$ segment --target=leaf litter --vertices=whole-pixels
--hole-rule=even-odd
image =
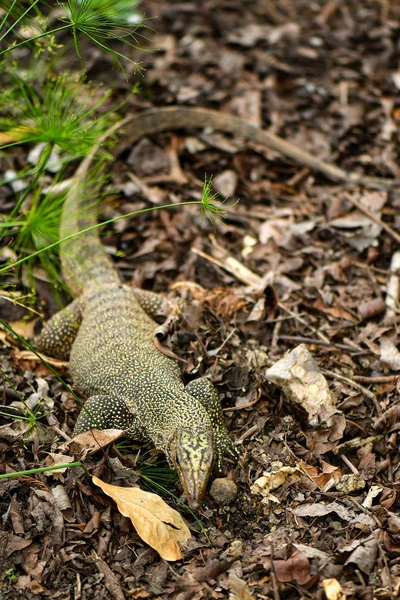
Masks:
[[[110,497],[89,481],[79,468],[0,481],[0,501],[3,542],[1,593],[17,596],[68,598],[73,588],[80,597],[240,598],[394,598],[400,594],[399,454],[398,450],[399,394],[397,324],[400,287],[398,273],[398,193],[343,188],[263,148],[244,146],[242,142],[209,130],[164,134],[118,155],[113,171],[113,188],[121,192],[117,204],[105,207],[105,217],[118,216],[138,207],[153,206],[168,196],[173,201],[199,198],[204,175],[215,177],[216,190],[240,199],[217,232],[192,209],[127,219],[105,232],[103,241],[127,283],[165,293],[171,289],[175,299],[186,304],[171,342],[174,353],[187,361],[181,364],[185,381],[208,373],[218,385],[229,430],[243,453],[238,465],[228,462],[226,478],[238,489],[234,502],[218,504],[208,495],[198,516],[202,524],[185,512],[193,537],[171,569],[137,534],[130,520],[116,510]],[[148,73],[141,83],[145,94],[134,97],[135,109],[178,103],[211,106],[242,116],[346,168],[370,175],[398,177],[398,33],[400,16],[396,3],[274,2],[251,1],[240,5],[225,0],[198,5],[166,2],[145,3],[150,15],[157,14],[155,53],[142,55]],[[83,440],[83,445],[46,439],[33,422],[0,417],[0,459],[2,473],[44,466],[51,453],[83,458],[88,469],[105,482],[125,484],[141,463],[155,465],[159,457],[139,444],[130,446],[116,436]],[[71,436],[79,406],[35,356],[4,344],[0,348],[3,383],[1,404],[8,407],[22,397],[39,406],[48,401],[54,422],[42,414],[39,425]],[[123,76],[93,56],[91,75],[124,93],[126,86]],[[9,185],[0,191],[0,207],[5,214],[12,209]],[[6,168],[18,172],[27,159],[23,152],[17,161],[7,160]],[[291,362],[299,347],[306,358],[299,378],[298,361]],[[250,491],[261,478],[265,495]],[[39,282],[44,299],[50,296],[49,284]],[[51,362],[67,378],[66,363]],[[275,381],[268,380],[265,372],[279,368]]]

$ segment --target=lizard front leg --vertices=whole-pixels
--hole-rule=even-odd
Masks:
[[[235,447],[227,432],[217,390],[210,380],[206,377],[202,377],[189,383],[186,387],[186,391],[203,405],[209,415],[213,428],[216,451],[216,463],[218,471],[221,472],[222,468],[223,457],[228,454],[236,459],[239,455],[239,451]]]
[[[126,404],[122,399],[106,395],[94,395],[89,398],[82,409],[74,428],[73,435],[79,434],[95,428],[100,430],[105,429],[120,429],[125,431],[124,435],[132,439],[143,439],[140,426],[138,426],[136,417],[128,408]]]
[[[33,338],[32,342],[34,347],[38,350],[53,357],[61,359],[68,359],[75,338],[82,320],[82,308],[80,299],[77,298],[65,308],[55,314],[50,320],[45,323],[41,332]]]
[[[142,309],[146,312],[148,316],[155,320],[157,316],[164,315],[171,311],[169,311],[170,304],[166,298],[154,292],[146,290],[138,289],[134,289],[134,295]]]

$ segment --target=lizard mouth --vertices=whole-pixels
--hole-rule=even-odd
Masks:
[[[209,472],[205,477],[199,478],[192,468],[182,468],[178,465],[177,471],[186,497],[190,508],[197,511],[201,506],[207,487],[209,476]]]

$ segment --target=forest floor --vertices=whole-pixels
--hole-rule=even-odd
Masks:
[[[237,494],[224,502],[218,492],[207,496],[196,519],[170,496],[161,495],[184,516],[193,534],[183,559],[170,564],[142,542],[129,521],[79,468],[0,482],[1,598],[108,599],[172,598],[177,599],[389,599],[400,596],[400,484],[399,425],[400,355],[397,336],[398,277],[399,193],[339,184],[268,149],[210,130],[192,130],[146,138],[118,155],[112,166],[112,201],[103,211],[105,219],[157,204],[200,199],[205,177],[215,176],[214,190],[229,198],[227,219],[214,230],[194,206],[123,219],[102,233],[102,239],[126,283],[163,293],[184,305],[172,350],[187,360],[181,366],[185,382],[208,373],[218,387],[229,432],[241,453],[240,462],[227,461],[225,477],[237,485]],[[149,32],[153,52],[138,51],[134,56],[146,69],[144,76],[124,76],[96,49],[88,62],[88,78],[112,88],[115,103],[127,97],[135,79],[142,89],[123,106],[122,113],[137,113],[153,106],[184,105],[213,108],[239,116],[284,138],[324,160],[363,175],[400,179],[398,130],[400,121],[400,11],[397,4],[384,1],[216,0],[190,2],[150,1],[142,3],[154,32]],[[47,465],[61,441],[57,431],[70,435],[80,407],[44,365],[26,358],[4,340],[0,350],[0,368],[27,400],[36,394],[52,414],[34,425],[0,417],[0,469],[19,471]],[[147,447],[116,444],[84,459],[89,472],[115,484],[161,476]],[[289,352],[295,350],[291,402],[266,372]],[[49,285],[38,277],[37,289],[49,315],[57,309]],[[16,400],[5,380],[2,405]],[[7,316],[13,323],[22,317],[13,307]],[[177,484],[170,489],[179,497],[182,492]],[[67,367],[58,372],[69,381]]]

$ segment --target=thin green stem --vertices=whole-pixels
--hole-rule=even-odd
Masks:
[[[2,230],[7,228],[16,227],[20,227],[24,225],[25,225],[25,221],[11,221],[11,223],[8,219],[6,222],[0,224],[0,226]]]
[[[6,24],[9,16],[10,16],[13,9],[17,1],[18,0],[13,0],[13,2],[11,6],[6,13],[2,22],[0,25],[0,32]]]
[[[74,44],[75,50],[79,59],[81,67],[83,74],[85,70],[83,58],[80,52],[78,41],[77,32],[77,30],[75,25],[73,25],[73,29],[72,29]]]
[[[101,43],[101,42],[92,37],[87,31],[85,31],[85,35],[97,45],[106,51],[106,52],[111,53],[120,57],[124,59],[133,64],[139,64],[134,61],[133,61],[126,56]]]
[[[26,339],[15,331],[7,322],[0,318],[0,324],[15,337],[26,347],[38,357],[39,359],[65,387],[72,395],[77,402],[82,405],[82,403],[70,387],[61,377],[53,367],[32,347]]]
[[[0,318],[0,324],[15,337],[37,357],[51,372],[62,384],[65,388],[74,398],[82,408],[88,414],[96,428],[101,429],[100,425],[96,419],[86,407],[84,404],[73,391],[70,386],[66,383],[53,367],[36,351],[26,339],[15,331],[7,322]]]
[[[1,411],[0,410],[0,415],[8,418],[12,418],[13,420],[28,421],[26,422],[30,421],[30,417],[25,416],[21,415],[14,414]]]
[[[23,41],[11,46],[0,52],[0,56],[5,54],[21,46],[34,41],[43,37],[57,33],[60,31],[71,28],[74,25],[70,24],[68,24],[47,32],[43,32],[43,33]],[[0,40],[1,41],[2,37]]]
[[[4,225],[6,225],[8,220],[13,218],[14,216],[19,210],[22,204],[34,188],[35,188],[40,176],[43,172],[50,158],[53,148],[53,144],[49,144],[43,151],[38,164],[35,175],[32,181],[24,191],[16,204],[12,210],[5,224],[1,226],[0,231],[0,236],[4,228]]]
[[[85,465],[80,461],[79,461],[69,463],[53,465],[54,466],[44,467],[17,472],[2,474],[0,476],[0,480],[19,477],[32,475],[57,470],[74,467],[81,467],[84,471],[86,475],[90,477],[90,474]]]
[[[8,35],[15,27],[25,16],[39,1],[40,0],[35,0],[33,4],[29,7],[26,10],[12,25],[0,38],[1,42],[7,34]],[[11,11],[13,7],[13,6],[9,9],[8,13],[9,15]]]
[[[119,216],[91,226],[78,232],[74,233],[43,248],[33,253],[28,256],[18,260],[11,264],[0,269],[0,274],[6,272],[35,257],[46,251],[50,250],[64,242],[101,227],[118,221],[122,219],[142,214],[148,212],[185,206],[201,205],[202,201],[189,201],[178,203],[146,208]]]

